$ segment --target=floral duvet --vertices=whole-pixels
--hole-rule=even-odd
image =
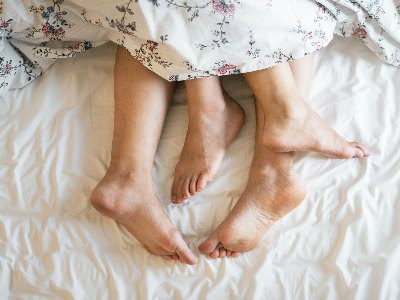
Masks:
[[[169,81],[176,81],[211,76],[219,76],[254,71],[305,56],[329,44],[335,34],[347,37],[354,36],[359,38],[375,53],[386,62],[400,67],[400,0],[185,0],[1,0],[0,8],[0,98],[10,89],[23,87],[44,72],[56,59],[72,57],[79,53],[112,41],[127,48],[131,54],[145,66]]]

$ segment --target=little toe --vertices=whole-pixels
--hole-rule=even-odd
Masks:
[[[171,196],[171,202],[175,203],[177,201],[177,197],[176,193],[173,193]]]
[[[163,257],[161,258],[168,260],[172,260],[173,259],[173,255],[165,255],[160,257]]]
[[[177,197],[175,201],[175,203],[180,203],[182,198],[182,188],[184,183],[184,179],[182,176],[179,180],[179,182],[177,186],[176,193]]]
[[[233,251],[232,252],[230,257],[235,258],[240,256],[241,254],[241,252],[237,252]]]
[[[198,178],[198,175],[194,175],[196,176],[193,176],[190,182],[189,189],[189,191],[192,196],[195,195],[197,190],[196,191],[196,186]]]
[[[219,242],[218,239],[218,235],[215,231],[214,233],[210,235],[210,237],[201,244],[198,246],[199,251],[205,254],[209,254],[215,250],[216,249]]]
[[[232,255],[232,251],[228,250],[226,252],[226,256],[230,257]]]
[[[179,256],[176,254],[175,253],[172,257],[175,261],[179,261]]]
[[[173,180],[172,186],[171,189],[171,201],[173,202],[177,200],[177,189],[179,181],[179,178],[181,177],[177,177],[175,176]]]

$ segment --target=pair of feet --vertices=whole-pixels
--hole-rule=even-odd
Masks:
[[[208,239],[199,246],[200,251],[212,258],[235,257],[254,248],[266,232],[275,222],[298,206],[305,197],[306,191],[300,180],[293,170],[293,151],[314,151],[332,158],[368,157],[368,150],[358,143],[348,142],[341,137],[301,99],[296,100],[296,110],[278,103],[287,103],[286,98],[282,101],[276,101],[276,105],[267,110],[263,110],[261,105],[257,105],[257,128],[255,152],[246,189],[228,216]],[[175,259],[187,264],[195,264],[197,259],[182,238],[163,209],[154,192],[151,175],[136,171],[115,169],[111,166],[108,172],[91,194],[91,201],[95,208],[105,215],[115,219],[143,244],[149,252],[171,260]],[[211,109],[206,106],[199,107],[195,113],[189,109],[189,126],[185,143],[175,173],[171,194],[171,201],[177,205],[202,190],[216,175],[228,147],[243,126],[245,117],[242,108],[222,90],[220,99],[212,99],[219,104]],[[189,97],[201,97],[201,95],[189,95]],[[301,97],[294,93],[291,97]]]

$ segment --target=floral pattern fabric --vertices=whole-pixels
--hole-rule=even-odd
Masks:
[[[368,48],[372,50],[377,55],[386,62],[395,66],[400,67],[400,0],[317,0],[319,4],[323,5],[326,9],[330,11],[337,21],[337,25],[335,29],[335,34],[345,37],[355,36],[360,38]]]
[[[344,36],[357,36],[373,51],[388,63],[400,67],[400,0],[191,0],[0,0],[0,98],[8,89],[22,87],[37,77],[57,59],[72,57],[81,52],[86,51],[110,41],[120,44],[129,50],[131,54],[145,66],[169,81],[183,80],[214,75],[220,76],[258,70],[304,56],[326,46],[331,40],[334,33]]]

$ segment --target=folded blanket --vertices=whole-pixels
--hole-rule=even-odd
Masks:
[[[373,51],[388,63],[400,66],[400,0],[237,0],[56,0],[3,0],[0,4],[0,98],[8,89],[22,87],[38,76],[57,59],[72,57],[79,53],[111,41],[123,46],[142,64],[167,80],[174,81],[217,75],[224,75],[254,71],[304,56],[326,46],[332,39],[334,33],[344,36],[358,36]]]

